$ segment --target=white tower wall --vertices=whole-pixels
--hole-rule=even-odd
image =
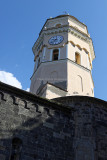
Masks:
[[[69,15],[62,15],[57,17],[53,18],[47,20],[40,33],[38,38],[33,47],[34,58],[35,62],[34,72],[31,78],[31,84],[30,91],[33,93],[46,98],[53,99],[51,98],[56,98],[62,96],[82,95],[85,96],[94,96],[94,86],[91,73],[92,67],[92,62],[95,57],[92,41],[88,33],[87,26],[82,23],[76,19],[76,18]]]

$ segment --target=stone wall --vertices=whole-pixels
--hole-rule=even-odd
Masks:
[[[57,99],[57,102],[44,99],[36,96],[32,94],[16,88],[7,85],[0,82],[0,160],[106,160],[107,154],[107,122],[106,124],[107,116],[107,103],[96,98],[75,96],[73,97],[66,97]]]
[[[88,160],[107,160],[107,102],[104,101],[96,98],[91,97],[79,96],[75,96],[73,97],[63,97],[55,99],[54,100],[73,108],[75,110],[74,113],[74,120],[75,126],[74,141],[75,159],[78,160]]]

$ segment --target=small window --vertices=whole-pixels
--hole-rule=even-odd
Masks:
[[[78,64],[80,64],[80,55],[77,53],[75,53],[75,62]]]
[[[56,27],[60,27],[62,25],[60,24],[56,24]]]
[[[59,49],[54,49],[53,52],[53,58],[52,59],[53,61],[58,60],[59,53]]]

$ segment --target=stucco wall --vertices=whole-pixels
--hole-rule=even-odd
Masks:
[[[41,63],[39,67],[31,79],[31,92],[36,93],[37,90],[43,81],[43,85],[44,84],[47,82],[53,83],[58,82],[58,83],[60,82],[67,81],[67,62],[62,60],[61,61],[57,61],[47,62]],[[52,74],[56,75],[57,76],[52,76]],[[57,74],[54,74],[55,73]]]
[[[94,86],[90,71],[75,63],[69,60],[68,61],[67,65],[67,69],[68,77],[67,78],[68,82],[67,80],[68,88],[67,86],[69,95],[73,95],[73,94],[75,95],[77,91],[77,94],[81,95],[85,95],[94,96],[94,92],[93,90]]]
[[[33,75],[31,79],[31,84],[30,91],[33,93],[38,93],[38,90],[40,90],[41,86],[47,82],[53,83],[54,82],[50,81],[51,76],[51,74],[57,72],[53,76],[54,81],[59,83],[60,78],[60,82],[65,81],[67,81],[67,87],[66,87],[68,92],[67,96],[71,95],[75,95],[76,93],[80,95],[85,95],[94,96],[94,86],[91,73],[92,67],[92,61],[94,57],[94,49],[92,52],[93,45],[91,44],[90,46],[91,40],[89,34],[88,36],[87,28],[85,25],[80,22],[75,18],[71,16],[65,15],[67,16],[60,16],[55,18],[49,19],[47,21],[39,36],[39,37],[33,48],[33,53],[34,51],[36,63],[38,63],[39,56],[41,58],[41,62],[42,62],[39,67],[35,67]],[[54,36],[59,36],[57,35],[63,36],[63,41],[60,43],[56,45],[50,45],[49,43],[49,39]],[[53,58],[53,53],[54,49],[58,49],[59,53],[57,61],[53,61],[52,56]],[[80,59],[80,66],[75,64],[76,62],[76,53],[79,55]],[[55,27],[56,24],[60,23],[61,21],[61,26],[59,27]],[[80,83],[82,83],[82,87],[81,88]],[[41,46],[39,50],[38,46]],[[53,92],[53,96],[54,98],[54,94]]]
[[[67,95],[67,92],[63,90],[61,90],[61,89],[56,87],[49,84],[47,84],[46,97],[46,98],[51,99],[59,97],[63,97]]]

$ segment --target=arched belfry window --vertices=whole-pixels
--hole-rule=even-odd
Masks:
[[[80,58],[80,54],[76,52],[75,55],[75,61],[77,64],[81,64],[81,63],[80,60],[81,62]]]
[[[17,138],[14,138],[12,141],[12,148],[10,160],[20,160],[21,158],[22,142],[21,139]]]
[[[53,55],[52,59],[53,61],[58,60],[59,54],[59,49],[54,49],[53,51]]]

